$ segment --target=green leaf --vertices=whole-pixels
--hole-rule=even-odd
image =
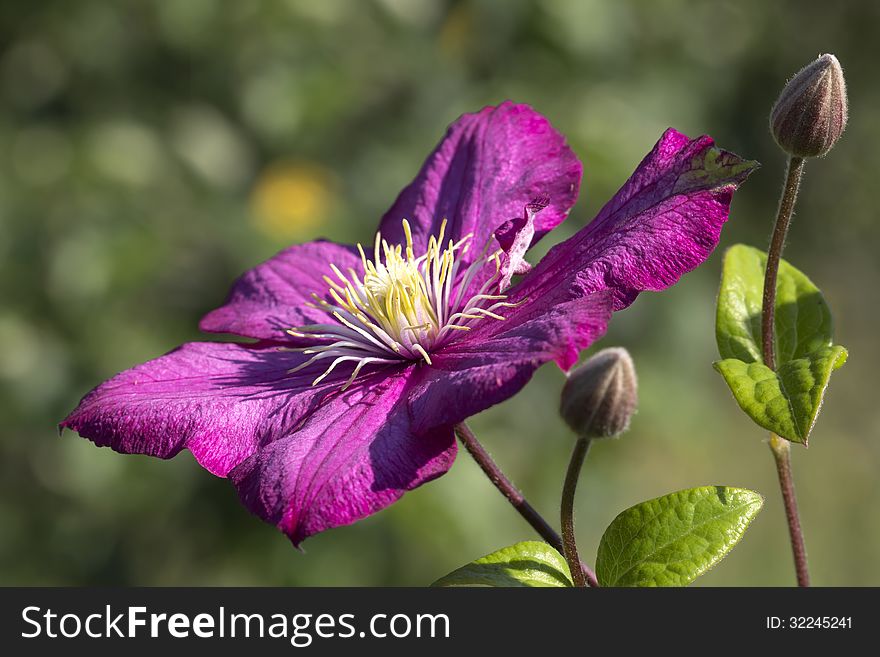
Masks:
[[[741,409],[760,426],[790,441],[806,444],[819,412],[832,370],[840,367],[847,360],[847,350],[839,346],[830,346],[803,357],[783,363],[776,373],[757,361],[749,363],[731,358],[716,362],[714,366],[724,377]]]
[[[734,245],[725,255],[716,314],[716,338],[722,359],[713,365],[724,377],[740,407],[759,425],[791,441],[806,444],[819,413],[831,372],[846,362],[847,352],[843,347],[832,345],[833,323],[830,311],[819,289],[801,272],[784,260],[780,260],[775,313],[775,328],[777,373],[763,365],[761,323],[764,273],[767,256],[760,250],[744,245]]]
[[[609,525],[600,542],[596,566],[600,586],[637,587],[687,585],[722,559],[742,537],[746,529],[764,504],[762,496],[749,490],[717,486],[707,486],[680,491],[641,503],[623,512]]]
[[[509,546],[474,561],[448,574],[431,585],[437,587],[468,586],[511,587],[573,587],[568,566],[563,556],[547,543],[536,541],[526,541]]]
[[[730,248],[725,255],[716,313],[716,338],[720,354],[724,359],[735,358],[747,363],[762,362],[761,318],[766,254],[755,248],[740,244]],[[801,272],[782,259],[779,266],[775,315],[776,357],[779,364],[803,357],[815,351],[832,345],[833,322],[830,311],[819,289]]]

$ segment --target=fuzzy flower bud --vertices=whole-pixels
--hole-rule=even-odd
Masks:
[[[634,365],[628,351],[622,348],[607,348],[596,353],[582,365],[570,373],[562,392],[560,411],[562,417],[574,432],[585,438],[601,438],[617,436],[627,430],[638,403],[637,382]]]
[[[824,54],[796,74],[784,87],[771,112],[770,119],[771,132],[778,145],[787,153],[796,157],[814,157],[826,155],[845,131],[848,115],[848,106],[845,81],[840,63],[833,54]]]

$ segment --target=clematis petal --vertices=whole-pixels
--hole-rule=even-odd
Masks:
[[[169,459],[187,447],[201,465],[214,474],[222,476],[261,447],[289,433],[327,397],[337,393],[344,379],[329,377],[321,385],[311,386],[313,379],[323,368],[316,364],[294,374],[287,373],[306,359],[300,353],[279,351],[277,346],[252,346],[229,343],[188,343],[165,355],[121,373],[91,391],[61,424],[96,443],[124,453],[139,453]],[[367,385],[370,377],[363,377],[362,382]]]
[[[448,219],[447,236],[457,241],[468,234],[473,234],[472,246],[462,259],[466,263],[471,262],[492,239],[494,231],[511,217],[519,216],[524,205],[534,198],[543,195],[549,196],[549,204],[535,219],[533,244],[563,220],[577,199],[583,166],[548,120],[527,106],[506,102],[496,107],[487,107],[476,114],[465,114],[450,126],[444,138],[428,158],[412,183],[403,190],[380,224],[382,235],[392,243],[402,243],[404,239],[400,221],[405,218],[411,222],[415,251],[424,251],[431,236],[438,234],[442,220]]]
[[[224,305],[208,313],[200,322],[200,330],[215,333],[228,333],[265,340],[278,340],[286,337],[285,330],[292,327],[326,322],[326,313],[321,310],[310,308],[306,304],[313,301],[311,295],[315,293],[325,297],[329,286],[322,277],[331,273],[330,262],[345,271],[352,267],[361,275],[362,264],[356,248],[320,240],[290,247],[243,274],[234,284]]]
[[[412,377],[409,394],[411,412],[416,430],[447,424],[454,424],[516,394],[530,379],[535,370],[546,362],[553,360],[566,370],[576,362],[579,352],[604,334],[611,314],[613,298],[607,290],[599,292],[563,302],[555,293],[534,299],[532,303],[505,310],[505,321],[488,321],[458,340],[432,355],[432,366],[418,369]]]
[[[371,386],[351,389],[324,404],[295,432],[265,447],[233,470],[230,475],[244,505],[259,517],[279,527],[297,545],[311,535],[330,528],[351,523],[391,504],[408,491],[446,472],[452,464],[456,453],[456,446],[451,427],[436,427],[420,433],[415,433],[404,394],[414,366],[410,366]]]
[[[607,289],[613,291],[615,311],[629,305],[641,290],[663,290],[704,261],[717,245],[722,225],[726,222],[733,193],[758,165],[715,147],[708,135],[693,140],[669,128],[623,187],[588,226],[550,251],[519,284],[508,292],[511,302],[538,298],[555,290],[565,289],[564,299]]]

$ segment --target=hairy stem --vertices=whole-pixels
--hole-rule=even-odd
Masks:
[[[804,539],[799,517],[791,466],[790,443],[786,440],[776,435],[771,433],[770,440],[770,447],[774,455],[790,533],[798,586],[803,587],[810,587],[810,578]]]
[[[762,343],[764,364],[772,370],[776,370],[774,323],[775,315],[776,285],[779,265],[786,237],[793,213],[803,171],[804,158],[790,157],[788,164],[788,168],[767,258],[763,292],[762,315]]]
[[[561,510],[562,541],[564,549],[564,554],[569,566],[575,586],[584,587],[588,585],[585,575],[579,565],[581,563],[577,549],[574,524],[574,508],[575,496],[580,473],[591,443],[591,439],[582,437],[577,440],[571,458],[564,483]]]
[[[483,447],[467,424],[463,422],[455,425],[454,429],[456,434],[464,446],[490,480],[511,504],[542,538],[559,552],[564,554],[564,547],[561,537],[524,497],[521,493],[504,474]],[[572,575],[579,569],[590,586],[600,586],[593,571],[586,564],[580,563],[580,569],[576,568],[572,569]]]
[[[764,282],[762,310],[762,347],[764,364],[772,370],[776,370],[775,337],[774,329],[775,317],[776,289],[779,263],[796,202],[804,167],[804,158],[789,157],[787,172],[768,254]],[[770,435],[770,446],[774,456],[787,519],[798,585],[807,588],[810,582],[805,544],[799,517],[792,473],[790,443],[774,434]]]

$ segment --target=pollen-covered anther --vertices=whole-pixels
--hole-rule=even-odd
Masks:
[[[299,371],[321,360],[330,360],[329,366],[314,380],[313,386],[325,379],[340,363],[355,363],[354,370],[342,389],[348,388],[366,364],[398,363],[402,360],[421,361],[432,366],[431,352],[455,338],[455,334],[470,331],[477,322],[487,319],[502,321],[506,318],[496,311],[518,305],[506,302],[506,295],[488,293],[493,288],[498,286],[500,262],[496,252],[488,256],[485,252],[466,268],[462,268],[460,256],[467,252],[471,237],[470,233],[457,241],[450,240],[443,246],[447,222],[443,221],[438,235],[430,237],[425,253],[416,256],[410,225],[406,219],[402,221],[405,245],[391,245],[377,232],[371,260],[361,245],[357,245],[363,269],[362,275],[350,268],[345,272],[331,262],[329,267],[333,275],[322,276],[328,287],[324,297],[317,293],[312,294],[314,302],[306,305],[327,312],[327,323],[291,328],[286,332],[293,337],[318,341],[315,345],[293,349],[311,357],[289,372]],[[476,275],[491,261],[496,271],[474,291]]]

